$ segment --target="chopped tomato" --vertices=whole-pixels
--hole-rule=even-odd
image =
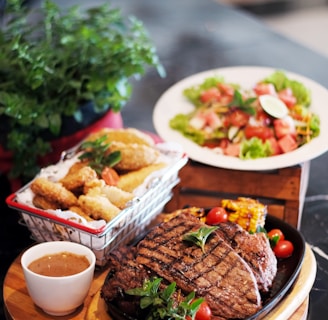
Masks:
[[[290,135],[294,136],[296,135],[296,131],[294,123],[292,119],[288,116],[282,119],[275,119],[273,123],[274,124],[274,128],[275,134],[278,139],[284,136],[285,135]]]
[[[225,95],[232,96],[234,95],[234,91],[235,91],[233,87],[231,85],[224,83],[218,83],[218,87],[221,93]]]
[[[278,140],[278,144],[282,151],[284,153],[297,149],[298,146],[296,142],[295,137],[289,134],[285,135],[281,138]]]
[[[238,157],[240,153],[240,143],[229,143],[223,150],[225,155],[234,156],[234,157]]]
[[[244,132],[245,136],[247,139],[251,139],[253,137],[257,137],[263,141],[264,141],[270,138],[274,137],[274,135],[273,131],[270,127],[262,126],[255,126],[249,125],[245,127]]]
[[[276,95],[276,90],[273,84],[269,83],[258,83],[253,89],[254,91],[258,96],[268,94],[272,95]]]
[[[108,185],[116,186],[120,178],[118,174],[115,169],[114,169],[110,167],[106,166],[102,171],[101,173],[101,177],[106,183]]]
[[[228,219],[228,214],[224,207],[213,207],[208,213],[206,216],[206,224],[211,225],[216,225],[222,222],[226,222]]]
[[[220,142],[219,147],[223,149],[227,148],[227,146],[228,146],[230,142],[228,138],[223,138],[225,139],[221,139]]]
[[[225,125],[228,126],[244,127],[248,123],[250,116],[250,115],[242,111],[237,109],[238,110],[235,110],[229,114],[227,116],[225,120]]]
[[[218,83],[218,87],[221,93],[221,97],[220,102],[224,104],[229,104],[233,99],[235,89],[230,85],[225,83]]]
[[[218,140],[208,140],[210,141],[205,141],[202,146],[204,147],[211,148],[215,148],[220,147],[220,141]]]
[[[292,90],[289,88],[282,90],[278,92],[278,97],[285,103],[288,108],[291,108],[296,104],[297,100],[295,96],[293,94]]]
[[[221,94],[219,89],[215,87],[208,89],[204,91],[200,94],[200,98],[201,102],[205,103],[209,102],[218,101],[220,100]]]
[[[259,121],[261,125],[266,126],[270,126],[272,123],[272,118],[262,109],[260,110],[258,110],[256,115],[256,119]]]
[[[274,137],[272,137],[266,140],[270,143],[270,144],[272,152],[272,156],[277,155],[282,153],[282,151],[280,147],[276,138]]]

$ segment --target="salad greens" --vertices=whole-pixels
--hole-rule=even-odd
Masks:
[[[289,79],[284,72],[280,71],[276,71],[276,72],[269,76],[265,79],[264,80],[265,83],[272,83],[275,87],[277,91],[280,91],[287,88],[291,88],[292,91],[297,100],[297,103],[306,107],[308,107],[311,103],[311,93],[303,84],[298,81]]]
[[[178,131],[186,138],[203,147],[211,148],[214,152],[243,159],[252,159],[268,157],[292,151],[309,142],[320,134],[320,121],[319,116],[310,111],[311,99],[311,92],[303,83],[289,78],[283,71],[279,70],[253,84],[254,88],[241,88],[239,84],[225,82],[224,78],[219,76],[206,78],[203,83],[184,89],[182,93],[196,108],[188,114],[178,114],[170,120],[169,124],[171,128]],[[262,106],[264,100],[258,98],[263,95],[274,96],[277,101],[286,105],[289,114],[280,115],[276,112],[268,113],[269,111]]]

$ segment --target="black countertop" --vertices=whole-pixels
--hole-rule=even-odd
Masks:
[[[132,126],[155,132],[152,121],[152,114],[154,105],[161,94],[172,85],[183,78],[198,72],[221,67],[245,65],[254,66],[263,66],[286,70],[297,73],[310,78],[328,88],[328,59],[312,50],[290,40],[271,30],[254,16],[246,12],[220,4],[216,1],[206,0],[167,0],[163,1],[145,0],[132,1],[128,0],[112,0],[113,7],[120,7],[125,14],[133,15],[142,20],[154,41],[159,55],[167,73],[166,78],[160,78],[154,70],[149,70],[141,81],[135,82],[133,96],[122,112],[125,126]],[[322,319],[322,315],[328,314],[328,203],[328,153],[311,161],[311,168],[308,188],[301,223],[301,231],[308,243],[313,247],[317,262],[317,276],[311,293],[308,319]],[[5,218],[9,221],[9,225],[2,224],[1,238],[6,244],[6,250],[2,249],[1,255],[8,257],[15,257],[16,253],[30,242],[26,239],[26,232],[20,228],[14,226],[13,218]],[[79,1],[87,6],[93,5],[85,1]],[[1,193],[7,187],[1,184]],[[12,233],[20,233],[22,241],[17,235]],[[56,2],[66,5],[64,1]],[[3,264],[2,269],[8,266]]]

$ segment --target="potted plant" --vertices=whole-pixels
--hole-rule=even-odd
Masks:
[[[61,137],[82,132],[76,136],[81,139],[85,133],[85,127],[90,125],[109,114],[118,114],[131,95],[132,86],[130,82],[131,77],[144,75],[147,66],[155,67],[160,75],[164,74],[154,47],[142,23],[134,17],[124,20],[120,10],[106,4],[83,11],[77,5],[64,12],[50,0],[45,0],[41,7],[33,10],[24,5],[22,0],[8,0],[0,32],[0,173],[9,172],[10,176],[27,181],[37,173],[40,167],[40,159],[53,151],[54,145],[58,146],[58,139],[62,151],[68,146]]]

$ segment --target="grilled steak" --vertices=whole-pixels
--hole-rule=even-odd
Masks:
[[[264,233],[250,234],[237,224],[229,222],[218,225],[218,231],[222,237],[224,237],[232,247],[248,264],[251,268],[256,278],[259,290],[262,292],[268,292],[277,273],[277,261],[272,249],[271,251],[269,241]]]
[[[182,214],[168,222],[153,229],[138,245],[136,261],[141,264],[145,265],[156,273],[170,282],[176,281],[178,287],[187,293],[192,291],[196,291],[196,296],[203,296],[209,304],[213,314],[226,318],[242,318],[254,314],[261,308],[261,302],[256,280],[253,273],[247,264],[218,233],[214,232],[208,240],[205,246],[205,253],[197,246],[182,239],[183,235],[191,231],[198,230],[203,224],[194,216]]]
[[[137,263],[134,258],[134,247],[131,252],[128,247],[121,247],[120,249],[112,253],[109,259],[110,270],[102,287],[101,291],[101,295],[107,304],[114,304],[119,310],[123,310],[128,315],[134,316],[136,319],[142,318],[142,312],[139,307],[140,301],[138,297],[125,294],[126,289],[142,287],[144,280],[150,278],[150,272],[143,266]]]
[[[196,217],[187,213],[182,213],[169,221],[161,224],[150,231],[144,239],[139,242],[137,246],[128,251],[126,247],[112,253],[109,261],[110,271],[101,290],[101,295],[108,304],[113,305],[113,303],[121,310],[137,319],[144,319],[142,312],[139,307],[140,297],[124,294],[127,289],[142,287],[144,280],[156,276],[164,279],[161,285],[165,286],[172,282],[176,282],[177,286],[184,296],[194,290],[197,297],[204,297],[212,310],[213,319],[242,319],[252,315],[261,309],[261,302],[260,289],[265,292],[269,288],[275,275],[277,262],[269,246],[265,235],[250,235],[237,225],[229,222],[220,224],[218,229],[211,233],[205,245],[204,251],[193,243],[183,240],[183,236],[189,232],[198,230],[204,224]]]

